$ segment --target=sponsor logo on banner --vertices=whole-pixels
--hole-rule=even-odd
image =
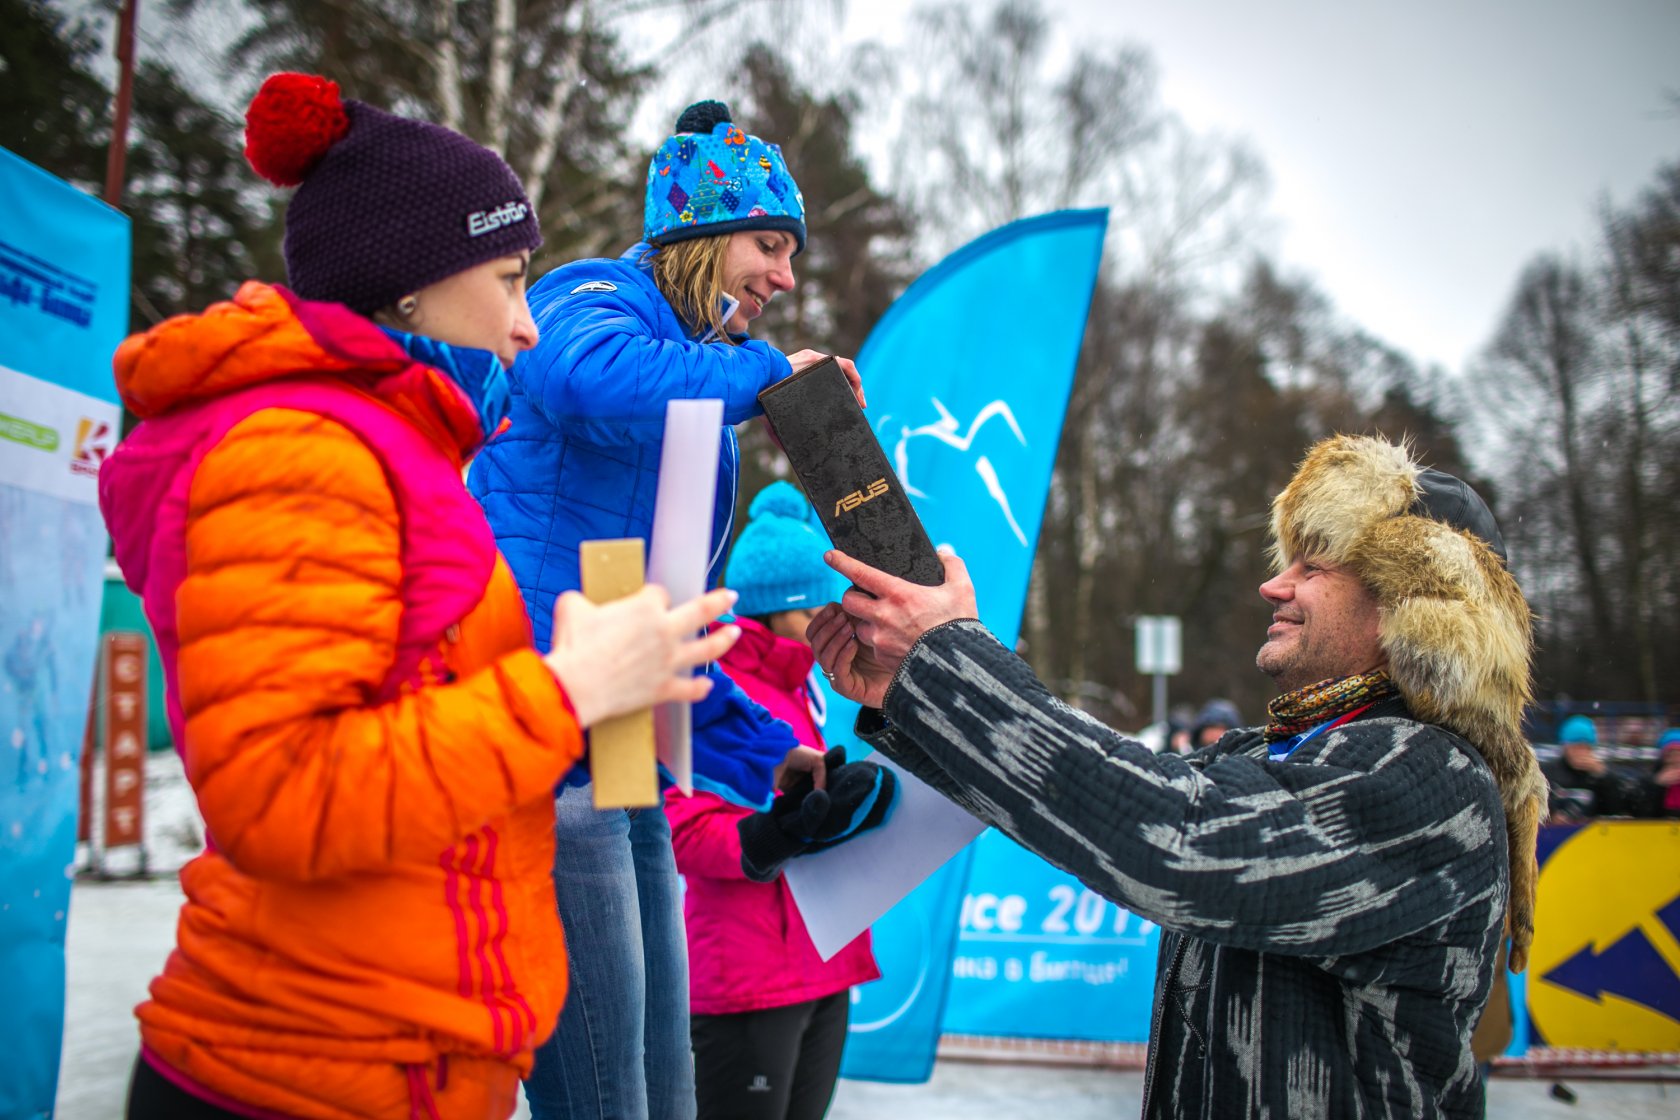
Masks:
[[[988,496],[997,506],[1011,534],[1024,549],[1028,544],[1027,536],[1018,522],[996,468],[987,454],[974,454],[976,434],[993,418],[1001,419],[1023,448],[1027,446],[1027,440],[1008,402],[1002,399],[990,401],[978,411],[965,430],[959,434],[960,422],[938,398],[930,398],[929,402],[938,415],[932,422],[913,427],[901,423],[893,454],[896,470],[909,495],[926,499],[927,494],[912,483],[909,446],[913,440],[930,438],[954,450],[964,457],[974,456],[972,465]],[[885,434],[892,415],[884,415],[877,425],[877,434]]]
[[[60,443],[57,430],[48,426],[38,424],[16,417],[0,413],[0,437],[39,450],[49,452],[56,451]]]
[[[103,461],[114,453],[120,438],[121,420],[119,406],[26,374],[0,363],[0,481],[28,492],[50,495],[84,505],[97,505],[97,482]],[[0,344],[6,333],[0,324]]]
[[[83,417],[79,422],[70,467],[72,472],[90,477],[96,477],[105,459],[115,447],[114,431],[111,423]]]

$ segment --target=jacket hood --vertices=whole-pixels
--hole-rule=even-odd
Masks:
[[[485,438],[477,413],[464,391],[438,370],[417,362],[373,322],[340,305],[301,300],[286,289],[253,281],[243,284],[232,300],[216,303],[200,314],[176,316],[121,343],[113,362],[117,389],[127,407],[143,420],[197,402],[270,381],[299,376],[337,376],[368,392],[409,419],[441,445],[464,458]]]
[[[1458,733],[1484,757],[1498,785],[1507,815],[1511,860],[1512,967],[1521,969],[1531,935],[1536,836],[1547,789],[1536,759],[1521,730],[1522,712],[1530,701],[1531,612],[1512,574],[1488,543],[1469,532],[1418,512],[1420,466],[1407,448],[1373,437],[1337,436],[1314,445],[1272,508],[1273,559],[1280,570],[1305,555],[1348,569],[1370,588],[1380,604],[1379,641],[1388,658],[1387,670],[1415,718]]]
[[[791,693],[803,687],[815,663],[813,651],[804,644],[777,636],[761,624],[751,619],[738,617],[732,621],[741,628],[741,638],[720,660],[726,670],[748,673],[786,693]]]
[[[333,378],[361,390],[413,424],[427,440],[458,461],[481,441],[479,419],[465,393],[441,372],[414,361],[376,325],[340,305],[304,302],[283,289],[252,282],[243,285],[233,300],[216,304],[199,314],[175,317],[120,344],[113,361],[117,386],[125,404],[142,418],[142,424],[102,465],[99,481],[101,507],[111,531],[117,562],[132,587],[146,584],[158,512],[174,484],[190,426],[156,439],[143,438],[175,414],[185,421],[193,407],[244,390],[292,378]]]

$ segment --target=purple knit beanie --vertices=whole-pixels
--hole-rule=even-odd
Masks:
[[[426,286],[490,260],[537,248],[542,243],[537,218],[516,175],[499,156],[457,132],[430,123],[399,117],[355,100],[340,100],[337,84],[315,75],[280,73],[269,76],[246,112],[246,155],[253,168],[276,185],[298,187],[287,209],[284,248],[289,286],[304,299],[341,303],[368,315]]]

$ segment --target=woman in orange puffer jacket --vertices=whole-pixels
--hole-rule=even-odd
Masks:
[[[736,635],[688,639],[733,599],[721,591],[671,611],[658,588],[602,608],[570,596],[556,620],[552,653],[535,653],[521,596],[461,478],[463,463],[506,414],[505,365],[537,339],[524,298],[524,276],[540,234],[516,177],[497,156],[453,132],[340,99],[333,83],[303,75],[274,75],[247,112],[248,157],[265,177],[298,188],[287,215],[288,290],[253,282],[201,315],[175,318],[122,344],[115,363],[119,391],[143,422],[103,467],[100,499],[127,582],[142,598],[164,659],[171,724],[207,826],[207,851],[185,867],[178,945],[138,1011],[143,1045],[130,1093],[129,1117],[500,1118],[510,1115],[534,1046],[552,1031],[565,991],[565,955],[552,887],[553,786],[584,752],[583,727],[654,702],[703,697],[709,683],[677,672],[721,656]]]

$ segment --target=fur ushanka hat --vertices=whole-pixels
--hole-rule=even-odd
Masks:
[[[1272,507],[1273,558],[1280,570],[1305,555],[1351,571],[1376,595],[1380,609],[1379,640],[1388,660],[1387,670],[1415,718],[1446,728],[1467,740],[1487,762],[1500,791],[1507,820],[1511,891],[1507,919],[1513,970],[1524,968],[1533,931],[1537,831],[1546,805],[1546,783],[1521,728],[1522,712],[1530,700],[1531,612],[1504,559],[1503,543],[1490,511],[1470,487],[1457,478],[1419,465],[1406,448],[1369,436],[1337,436],[1315,445]]]

